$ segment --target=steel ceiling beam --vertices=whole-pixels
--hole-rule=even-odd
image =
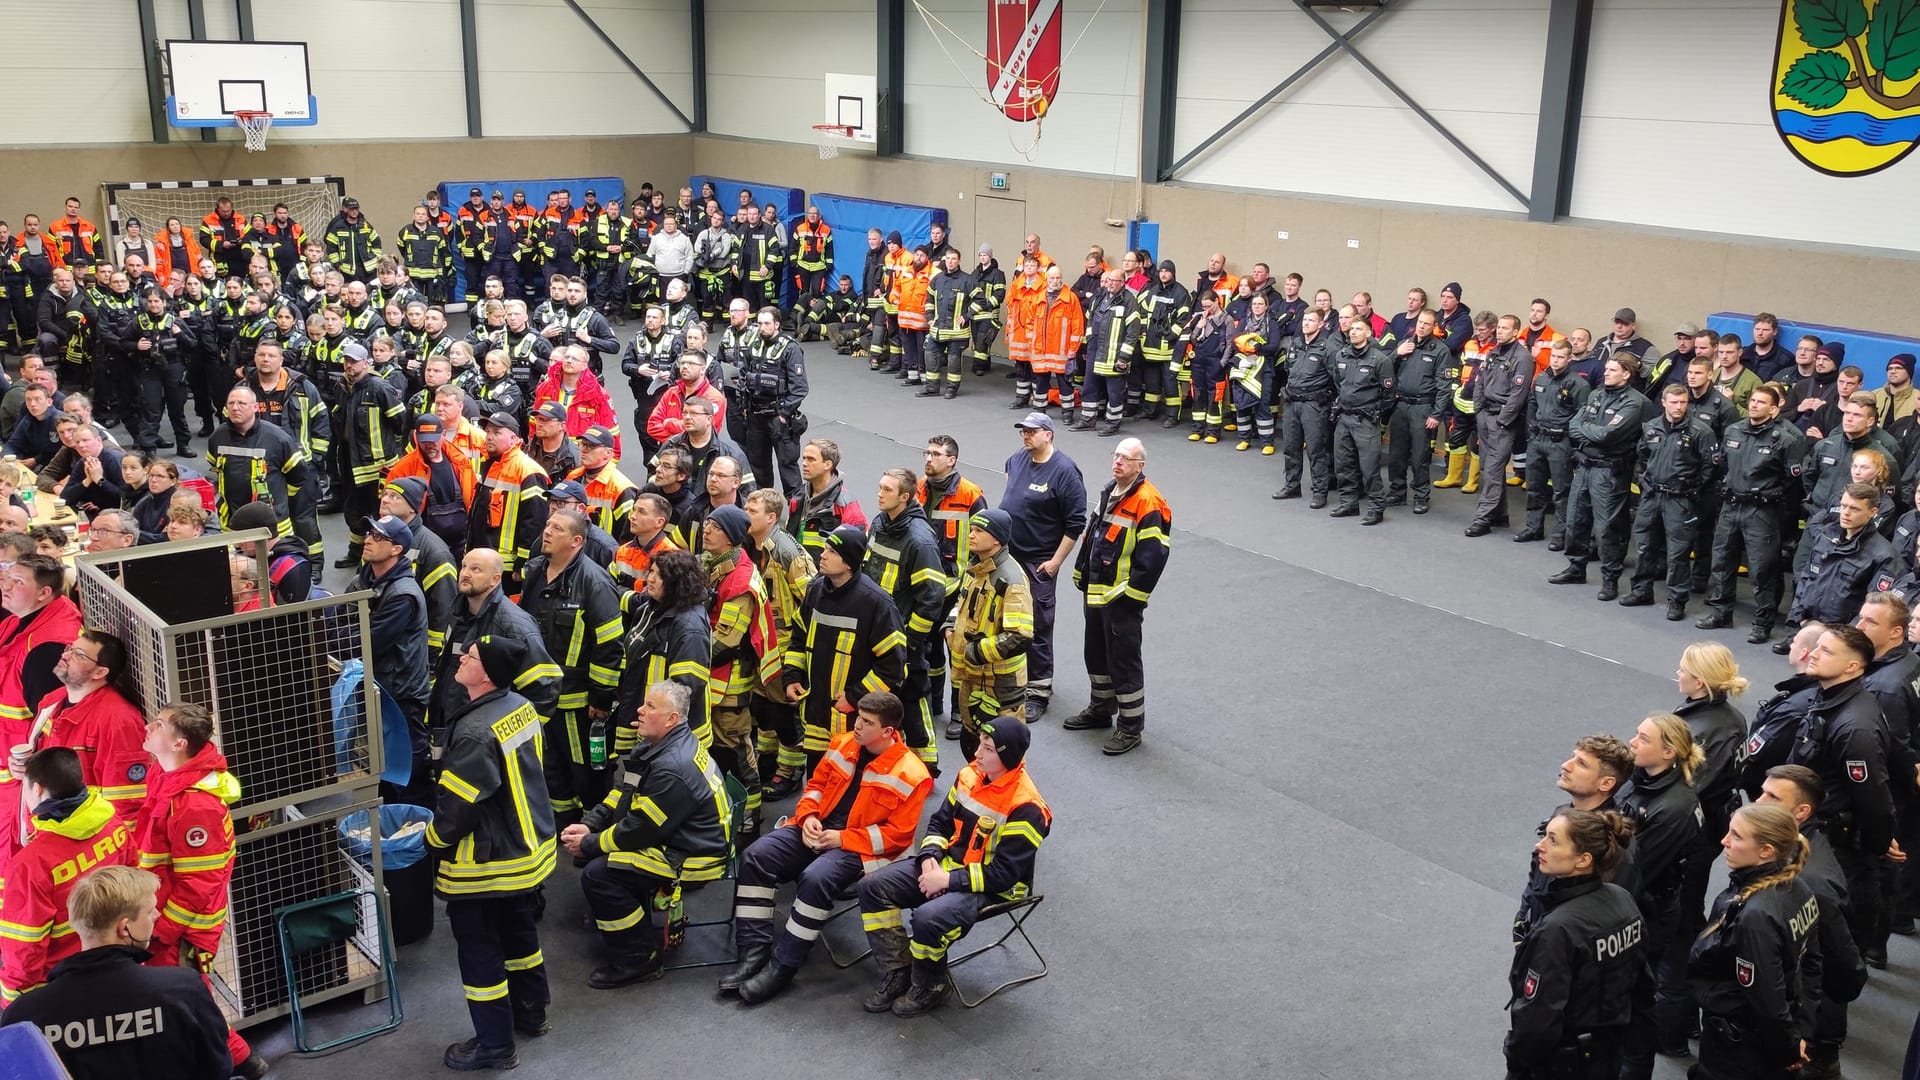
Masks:
[[[695,130],[695,123],[654,82],[646,73],[606,32],[576,0],[563,0],[566,4],[595,34],[633,74],[637,76],[647,87],[690,131]]]

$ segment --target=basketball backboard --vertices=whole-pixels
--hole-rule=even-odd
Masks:
[[[317,104],[311,93],[306,42],[183,41],[170,39],[166,44],[167,71],[170,87],[166,100],[169,122],[178,128],[236,126],[235,112],[271,112],[275,126],[309,126],[317,123]]]
[[[876,141],[876,81],[873,76],[829,73],[823,73],[824,95],[821,123],[850,128],[852,133],[846,138],[856,142],[872,143]]]

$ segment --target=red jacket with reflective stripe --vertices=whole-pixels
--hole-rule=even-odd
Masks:
[[[914,751],[897,738],[863,770],[841,837],[842,848],[861,856],[867,873],[903,854],[911,844],[919,825],[923,806],[932,788],[932,778]],[[807,816],[824,816],[836,806],[854,779],[853,771],[861,750],[856,735],[847,732],[833,737],[826,754],[816,767],[787,824],[797,829]]]
[[[44,697],[39,709],[51,719],[51,726],[38,747],[70,747],[79,758],[87,785],[99,789],[120,818],[134,820],[147,798],[149,774],[156,768],[143,745],[146,732],[144,714],[110,686],[95,690],[78,703],[68,705],[65,687]]]
[[[240,788],[219,751],[210,743],[178,771],[163,771],[152,781],[150,798],[141,811],[135,830],[140,867],[156,875],[162,881],[155,900],[161,911],[152,934],[155,956],[176,955],[181,940],[208,954],[216,952],[227,917],[227,893],[234,863],[234,829],[227,806],[240,798]]]
[[[103,865],[134,865],[135,849],[128,824],[96,790],[70,814],[60,821],[33,818],[34,835],[12,860],[0,913],[0,997],[9,1005],[16,996],[45,982],[52,966],[81,950],[80,942],[67,920],[68,898],[75,884],[85,874]]]

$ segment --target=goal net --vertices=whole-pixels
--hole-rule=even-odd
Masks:
[[[224,195],[232,201],[236,213],[243,221],[258,212],[271,218],[276,204],[285,203],[293,217],[312,238],[323,235],[345,193],[344,178],[336,176],[301,178],[104,183],[109,234],[116,240],[123,236],[128,218],[139,218],[144,236],[157,241],[168,217],[178,217],[185,228],[192,230],[213,210],[216,200]]]

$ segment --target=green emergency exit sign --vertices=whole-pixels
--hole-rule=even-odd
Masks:
[[[1008,190],[1010,186],[1009,174],[1000,172],[990,174],[989,183],[990,189],[998,191]]]

